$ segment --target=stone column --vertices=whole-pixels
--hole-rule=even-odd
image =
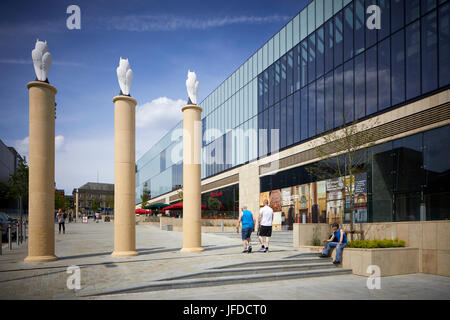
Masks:
[[[201,117],[202,107],[195,105],[187,105],[182,108],[183,116],[183,247],[180,252],[200,252],[204,250],[201,246],[201,137],[202,133],[201,126]]]
[[[55,97],[57,90],[48,83],[40,81],[33,81],[26,84],[29,91],[29,231],[28,254],[24,261],[27,263],[36,263],[53,261],[57,260],[55,253],[54,219],[55,175],[54,162],[55,164]]]
[[[138,255],[135,244],[135,108],[138,101],[128,96],[121,95],[113,98],[115,105],[115,154],[114,158],[115,164],[114,207],[114,250],[112,254],[113,257],[126,257]]]
[[[76,203],[75,207],[76,213],[75,218],[75,222],[77,222],[79,217],[79,191],[77,188],[75,198]]]

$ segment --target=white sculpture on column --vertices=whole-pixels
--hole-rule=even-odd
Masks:
[[[35,45],[35,49],[32,50],[32,57],[36,76],[38,81],[46,81],[48,82],[47,78],[50,67],[52,61],[52,57],[48,49],[46,41],[41,41],[40,42],[38,38]]]
[[[186,81],[186,86],[188,94],[188,104],[197,104],[197,98],[199,86],[199,82],[197,80],[195,72],[190,72],[190,70],[188,70],[188,77]]]
[[[130,96],[130,92],[131,82],[133,77],[133,73],[130,67],[130,65],[128,59],[124,59],[120,57],[119,67],[117,69],[117,73],[119,85],[121,90],[121,94],[124,95]]]

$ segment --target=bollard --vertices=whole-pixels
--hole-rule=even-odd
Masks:
[[[23,235],[23,242],[26,242],[26,237],[27,239],[26,234],[26,221],[23,221],[23,229],[22,227]]]
[[[18,246],[20,243],[19,244],[20,240],[20,235],[19,230],[20,232],[19,223],[18,221],[16,224],[16,240]]]
[[[224,230],[224,223],[222,219],[221,224],[221,231],[223,234]]]
[[[11,226],[9,223],[8,228],[8,242],[9,250],[12,250],[12,246],[11,231]]]

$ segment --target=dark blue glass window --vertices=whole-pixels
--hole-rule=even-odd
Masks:
[[[287,81],[287,57],[285,54],[281,59],[281,68],[280,91],[281,89],[280,95],[280,99],[284,99],[286,97]]]
[[[404,40],[404,30],[401,30],[393,35],[391,38],[392,69],[392,105],[395,105],[404,102],[405,98],[405,63]]]
[[[365,46],[365,31],[366,27],[365,22],[365,13],[364,0],[355,0],[354,3],[354,49],[355,55],[359,54],[364,50]]]
[[[275,82],[274,89],[274,100],[275,102],[279,102],[280,100],[280,92],[281,68],[281,64],[280,60],[279,60],[275,62],[274,77],[275,75],[274,82]]]
[[[334,48],[333,50],[334,39],[333,35],[334,31],[333,23],[333,19],[330,19],[325,25],[325,72],[328,72],[333,69],[333,60]]]
[[[391,26],[392,32],[394,32],[398,30],[404,26],[404,0],[391,0]]]
[[[274,66],[275,65],[271,65],[268,70],[269,82],[269,101],[268,105],[270,106],[274,104]]]
[[[264,92],[263,83],[263,74],[259,74],[261,75],[258,75],[258,113],[260,113],[263,109],[263,96]]]
[[[294,107],[294,117],[293,115],[294,121],[294,143],[298,143],[299,142],[301,138],[300,125],[301,116],[300,101],[300,91],[297,91],[294,95],[293,101]]]
[[[301,91],[301,140],[304,140],[308,138],[308,92],[307,87],[304,87]]]
[[[287,124],[286,120],[287,114],[287,110],[286,99],[283,99],[280,104],[281,109],[280,126],[280,135],[281,141],[280,148],[285,148],[287,145],[286,141]]]
[[[300,45],[298,45],[293,49],[294,53],[294,84],[295,88],[294,91],[296,91],[300,89],[300,85],[301,65],[301,50]]]
[[[325,121],[326,131],[333,129],[334,125],[334,87],[333,72],[329,72],[325,77]]]
[[[334,65],[335,67],[343,63],[343,30],[342,11],[339,11],[334,17],[334,50]]]
[[[438,85],[438,61],[437,34],[437,19],[436,10],[428,14],[422,18],[421,26],[422,30],[421,35],[422,39],[421,43],[422,47],[422,92],[423,94],[436,89]]]
[[[373,45],[377,42],[377,29],[370,29],[366,27],[365,26],[366,34],[366,48],[368,48]],[[366,0],[365,3],[365,8],[369,7],[371,5],[377,5],[377,0]],[[366,19],[368,16],[367,14]]]
[[[346,61],[351,58],[353,57],[353,5],[351,4],[345,8],[344,11],[344,61]]]
[[[316,73],[318,77],[323,75],[324,71],[324,55],[325,51],[324,35],[324,31],[323,27],[321,27],[317,30],[316,35]]]
[[[353,73],[354,68],[353,65],[354,61],[350,60],[344,64],[344,117],[345,123],[349,123],[354,121],[354,71]]]
[[[263,72],[263,84],[264,88],[263,103],[263,107],[264,111],[268,106],[269,98],[269,89],[268,91],[269,85],[269,73],[267,69]]]
[[[267,133],[268,137],[267,139],[268,148],[268,152],[272,152],[274,150],[270,149],[272,148],[272,140],[271,142],[272,135],[271,137],[272,131],[275,129],[274,124],[275,126],[274,113],[274,106],[271,106],[268,110],[268,124],[267,129],[268,129]]]
[[[316,105],[317,125],[317,134],[322,134],[325,130],[325,99],[324,78],[322,77],[317,80],[316,84],[317,88],[316,89]]]
[[[439,8],[439,84],[441,87],[450,84],[450,3],[447,3]]]
[[[355,81],[355,118],[358,119],[362,118],[366,116],[366,109],[365,94],[366,90],[365,81],[365,54],[361,54],[355,58],[354,65],[355,71],[354,69]]]
[[[344,116],[343,111],[344,113],[343,104],[344,95],[343,88],[343,67],[341,66],[334,70],[334,125],[336,128],[343,125],[343,118]]]
[[[419,14],[420,0],[405,0],[405,23],[408,24],[418,18],[419,18]]]
[[[421,14],[423,15],[427,13],[431,10],[435,8],[436,6],[436,0],[421,0]]]
[[[390,35],[390,13],[391,15],[390,8],[390,4],[391,0],[379,0],[378,4],[381,10],[381,29],[378,30],[378,37],[379,41],[380,41]]]
[[[289,146],[293,144],[294,140],[294,112],[293,99],[293,95],[291,95],[287,97],[287,109],[286,124],[287,122],[286,129],[286,146]]]
[[[301,87],[304,87],[307,83],[307,79],[308,59],[308,52],[307,45],[308,47],[307,40],[304,40],[301,44],[301,52],[302,50],[301,57]]]
[[[275,105],[274,112],[274,130],[278,130],[279,141],[278,145],[279,149],[281,145],[281,123],[280,118],[281,112],[280,107],[280,103],[276,103]]]
[[[316,50],[315,45],[315,34],[311,34],[308,38],[308,47],[309,51],[308,60],[308,82],[315,80],[315,54]]]
[[[287,54],[287,95],[289,95],[293,93],[294,91],[293,72],[294,64],[293,50],[290,50]]]
[[[390,81],[391,77],[390,72],[391,68],[390,61],[390,39],[388,38],[378,44],[378,94],[379,110],[382,110],[391,106],[391,88]]]
[[[409,99],[416,97],[420,94],[420,78],[421,80],[420,71],[420,27],[419,20],[406,28],[406,92],[406,98]]]
[[[378,107],[377,82],[377,47],[375,46],[366,51],[366,89],[367,87],[366,94],[366,109],[367,115],[377,112]]]
[[[263,114],[264,122],[264,129],[266,129],[267,135],[267,141],[264,147],[264,155],[269,153],[270,151],[270,133],[269,128],[270,130],[269,119],[269,109],[266,109]]]
[[[308,102],[309,100],[308,107],[308,125],[309,137],[312,137],[316,135],[316,101],[315,97],[316,91],[316,86],[315,82],[314,82],[309,85],[308,90]]]

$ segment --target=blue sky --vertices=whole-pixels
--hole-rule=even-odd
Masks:
[[[0,87],[2,102],[0,109],[0,138],[5,144],[15,147],[23,156],[28,154],[28,94],[26,83],[35,79],[31,53],[37,38],[47,41],[53,60],[49,74],[49,82],[57,88],[56,151],[56,185],[67,193],[89,181],[96,181],[114,183],[114,118],[112,98],[119,93],[116,71],[120,56],[129,59],[134,75],[130,93],[138,102],[137,113],[136,152],[137,159],[181,119],[180,105],[187,99],[185,81],[188,69],[196,72],[200,83],[199,102],[205,97],[305,6],[308,0],[240,0],[218,1],[214,0],[164,1],[107,1],[96,1],[3,1],[0,13],[0,67],[3,75]],[[77,4],[81,9],[81,30],[70,30],[66,29],[67,6]]]

